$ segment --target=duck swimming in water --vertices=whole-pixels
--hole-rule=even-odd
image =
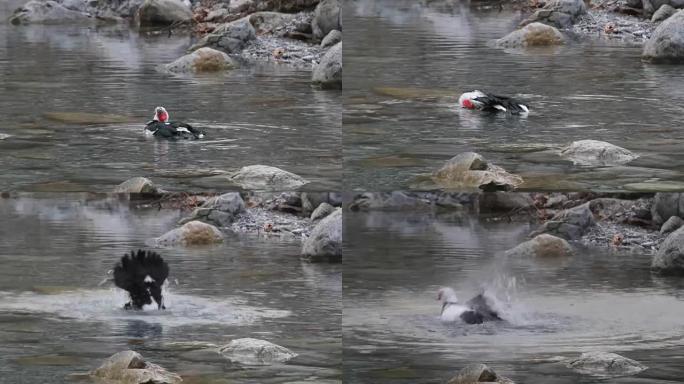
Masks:
[[[486,321],[498,321],[502,320],[489,303],[487,298],[483,294],[479,294],[464,304],[460,304],[454,290],[448,287],[439,288],[437,298],[442,304],[442,308],[440,316],[441,321],[446,322],[454,322],[460,320],[468,324],[480,324]]]
[[[462,94],[459,98],[459,104],[462,108],[496,112],[498,111],[507,112],[515,115],[528,113],[530,107],[511,97],[499,96],[482,92],[477,90],[473,90]]]
[[[176,122],[170,121],[170,115],[164,107],[156,107],[153,120],[147,123],[145,127],[145,133],[153,135],[156,137],[168,138],[172,139],[179,138],[183,138],[190,133],[195,139],[200,139],[204,137],[204,133],[188,124],[181,122]]]

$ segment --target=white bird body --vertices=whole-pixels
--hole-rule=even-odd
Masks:
[[[469,309],[468,307],[455,303],[444,303],[446,304],[443,308],[442,312],[439,319],[443,322],[452,322],[461,321],[460,317],[463,313],[468,311]]]

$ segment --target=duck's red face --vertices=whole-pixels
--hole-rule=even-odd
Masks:
[[[158,120],[161,122],[166,122],[168,119],[168,113],[164,111],[157,113]]]
[[[475,106],[473,102],[469,99],[464,99],[462,103],[463,108],[470,109],[475,109]]]

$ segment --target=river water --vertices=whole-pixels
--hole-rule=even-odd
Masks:
[[[345,217],[345,270],[343,308],[344,381],[350,383],[444,383],[468,363],[485,363],[519,383],[680,383],[684,335],[681,319],[684,314],[681,279],[658,278],[650,273],[650,254],[628,254],[601,249],[579,249],[575,257],[564,260],[524,260],[503,258],[503,252],[522,242],[533,227],[529,223],[488,221],[469,214],[395,213],[348,213]],[[439,321],[440,303],[436,301],[437,290],[444,286],[452,286],[461,300],[467,300],[483,289],[497,298],[504,322],[479,325],[444,324]],[[649,369],[633,377],[603,378],[581,375],[567,368],[562,361],[588,351],[605,351],[618,353],[647,365]]]
[[[260,164],[275,166],[300,175],[311,182],[307,190],[336,190],[340,188],[342,175],[341,122],[341,93],[337,91],[318,91],[309,86],[311,71],[276,65],[247,66],[221,75],[185,76],[165,75],[155,69],[158,65],[168,63],[183,55],[192,42],[189,36],[141,35],[125,26],[12,26],[3,21],[0,25],[0,114],[3,120],[0,130],[0,190],[49,191],[107,191],[132,176],[147,176],[168,190],[224,190],[237,188],[218,175],[249,165]],[[144,138],[142,129],[158,105],[166,106],[173,120],[184,121],[204,129],[208,134],[203,140],[170,142]],[[20,2],[0,3],[0,19],[4,21]]]
[[[148,310],[141,312],[124,311],[121,306],[128,300],[124,292],[110,285],[98,285],[125,252],[145,246],[146,241],[173,228],[181,215],[179,211],[133,209],[125,202],[92,195],[60,194],[0,199],[0,230],[3,238],[0,247],[0,383],[72,383],[88,370],[98,367],[105,358],[121,350],[134,349],[150,361],[179,374],[189,383],[281,383],[311,380],[324,383],[341,382],[341,265],[313,265],[299,261],[300,242],[296,240],[278,240],[232,235],[224,245],[188,248],[157,249],[170,265],[170,284],[165,293],[166,311]],[[230,363],[209,348],[243,336],[264,339],[291,349],[300,355],[288,363],[257,367]]]
[[[345,52],[344,131],[345,183],[358,190],[396,190],[412,188],[436,188],[423,182],[423,175],[439,169],[446,160],[464,151],[475,151],[494,163],[522,176],[526,182],[521,188],[532,190],[634,190],[684,188],[684,156],[681,151],[684,104],[684,75],[678,66],[657,66],[641,63],[639,46],[572,36],[568,45],[559,49],[518,52],[495,49],[489,43],[513,30],[524,15],[514,11],[476,8],[488,2],[356,0],[345,3]],[[636,152],[641,157],[627,166],[596,168],[576,166],[558,156],[558,148],[580,139],[604,140]],[[517,95],[531,105],[531,113],[526,117],[489,116],[457,107],[458,95],[473,88],[505,95]]]

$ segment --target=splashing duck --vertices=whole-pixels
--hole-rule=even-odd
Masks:
[[[449,287],[444,287],[439,289],[437,298],[442,304],[440,318],[442,322],[449,322],[462,321],[468,324],[480,324],[486,321],[498,321],[502,320],[496,311],[492,308],[484,294],[479,294],[464,304],[459,303],[458,299],[454,290]]]

